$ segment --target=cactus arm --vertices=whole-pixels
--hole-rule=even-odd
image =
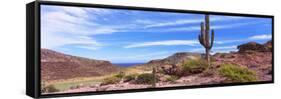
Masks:
[[[212,32],[211,37],[211,44],[209,48],[210,50],[213,46],[214,40],[214,30],[212,28],[211,34]]]
[[[204,46],[205,45],[203,39],[202,40],[202,35],[198,35],[198,39],[200,43],[200,44]]]
[[[205,29],[204,22],[201,22],[201,39],[203,43],[201,44],[203,45],[207,44],[205,42],[206,37],[205,39]]]

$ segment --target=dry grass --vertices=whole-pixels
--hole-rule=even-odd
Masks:
[[[71,87],[84,86],[90,86],[102,83],[103,79],[104,79],[113,75],[114,74],[110,74],[110,75],[99,76],[95,77],[82,77],[70,79],[62,80],[56,80],[52,81],[44,82],[45,85],[53,85],[53,86],[61,91],[64,91],[70,89]]]
[[[57,89],[61,91],[65,91],[71,89],[72,87],[76,87],[91,86],[95,85],[100,84],[104,81],[104,79],[111,77],[116,76],[116,73],[112,74],[109,74],[101,76],[89,77],[79,77],[70,79],[56,80],[48,81],[44,81],[42,82],[46,85],[44,86],[52,85]],[[142,66],[135,66],[137,67],[132,67],[124,68],[122,71],[127,75],[139,74],[148,73],[152,73],[151,68],[146,67]]]

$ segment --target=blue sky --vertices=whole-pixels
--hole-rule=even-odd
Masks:
[[[108,60],[114,63],[134,63],[147,62],[153,59],[159,59],[164,58],[178,52],[204,52],[204,48],[199,43],[197,38],[200,32],[200,22],[204,21],[204,14],[198,14],[177,13],[155,12],[147,11],[125,10],[106,9],[96,8],[70,7],[59,6],[41,5],[41,47],[73,55],[95,59]],[[236,46],[245,43],[252,41],[264,43],[272,38],[271,33],[271,19],[267,18],[241,17],[210,15],[210,20],[211,28],[215,30],[215,43],[212,49],[212,53],[221,52],[237,51]]]

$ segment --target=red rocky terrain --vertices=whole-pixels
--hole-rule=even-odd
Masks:
[[[148,67],[150,70],[154,65],[156,68],[155,76],[158,82],[157,82],[155,87],[167,87],[184,86],[203,85],[218,84],[229,83],[233,83],[236,81],[231,81],[226,77],[219,73],[220,68],[225,64],[236,64],[233,66],[242,67],[255,72],[255,76],[258,78],[253,82],[260,81],[272,81],[272,41],[269,41],[264,44],[260,44],[253,42],[251,42],[237,46],[238,52],[222,53],[217,53],[211,56],[211,66],[206,70],[202,70],[200,68],[195,71],[188,73],[183,73],[182,66],[187,62],[196,59],[202,59],[204,55],[199,53],[193,53],[185,52],[177,53],[173,55],[163,59],[153,60],[145,64],[134,66],[137,67]],[[41,60],[43,64],[42,70],[43,78],[48,79],[69,78],[79,76],[83,76],[102,75],[103,72],[115,71],[119,70],[115,66],[106,61],[93,60],[71,56],[43,49],[42,58]],[[128,82],[122,80],[109,84],[99,84],[88,86],[83,86],[59,92],[60,93],[85,92],[83,91],[98,91],[117,90],[136,89],[145,88],[149,88],[152,86],[149,84],[140,84],[136,83],[136,78]],[[171,79],[171,76],[176,76],[179,78],[172,80],[166,80],[169,78]]]
[[[239,50],[238,52],[226,53],[218,53],[213,56],[216,62],[215,61],[215,66],[217,66],[217,68],[223,63],[228,63],[235,64],[246,67],[257,72],[257,73],[259,80],[263,81],[267,81],[272,79],[272,75],[271,77],[272,71],[272,41],[268,41],[268,42],[264,44],[260,44],[253,42],[248,43],[240,45],[237,47]]]

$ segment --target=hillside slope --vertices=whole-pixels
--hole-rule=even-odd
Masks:
[[[41,76],[43,81],[50,80],[66,79],[78,77],[84,77],[99,76],[105,74],[113,73],[118,72],[120,68],[110,63],[109,61],[97,60],[85,58],[74,56],[69,55],[54,51],[47,49],[41,49]]]

